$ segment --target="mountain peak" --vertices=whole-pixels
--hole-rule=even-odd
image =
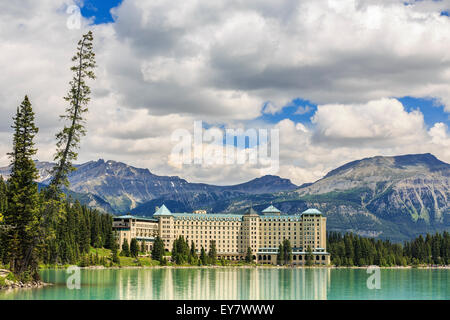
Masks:
[[[425,170],[431,172],[446,170],[450,170],[450,165],[438,159],[430,153],[426,153],[424,154],[411,154],[396,156],[376,156],[350,162],[331,171],[326,174],[323,179],[348,172],[357,168],[361,169],[364,168],[375,167],[382,168],[386,170],[397,171],[401,171],[409,169]]]
[[[243,192],[256,194],[257,193],[269,193],[283,191],[288,191],[296,189],[298,186],[292,183],[290,179],[281,178],[281,177],[273,175],[266,175],[261,177],[255,178],[247,182],[227,187],[236,190]]]
[[[425,165],[431,169],[432,171],[436,170],[445,169],[449,167],[450,165],[440,160],[430,153],[426,153],[424,154],[412,154],[397,156],[393,157],[396,165],[400,166],[417,165],[421,164]]]

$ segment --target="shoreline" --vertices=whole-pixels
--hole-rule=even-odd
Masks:
[[[89,270],[104,270],[127,269],[228,269],[232,268],[251,269],[337,269],[345,270],[352,269],[366,269],[371,266],[336,266],[332,265],[324,266],[286,266],[264,265],[243,265],[235,266],[231,265],[225,266],[178,266],[114,266],[110,267],[100,266],[94,266],[80,267],[80,269]],[[0,286],[0,290],[33,289],[37,289],[53,285],[53,283],[48,283],[41,281],[25,283],[21,282],[16,282],[5,279],[6,285]],[[450,270],[450,265],[445,266],[402,266],[380,267],[380,269],[387,269],[406,270],[410,269],[431,270]],[[40,269],[40,271],[49,270],[66,270],[68,266],[56,266],[53,268],[46,268]]]
[[[6,290],[25,289],[35,289],[42,288],[44,287],[54,285],[51,283],[47,283],[42,281],[38,281],[36,282],[31,282],[27,283],[19,282],[8,283],[4,286],[0,287],[0,290]]]
[[[8,270],[4,269],[0,269],[0,278],[2,281],[0,284],[0,290],[22,289],[26,289],[39,288],[47,286],[52,285],[51,283],[46,283],[42,281],[36,281],[26,282],[18,281],[13,277],[14,278],[9,278],[9,276],[13,274]]]
[[[87,270],[104,270],[127,269],[220,269],[233,268],[252,269],[256,268],[265,269],[366,269],[370,267],[378,267],[376,266],[336,266],[332,265],[326,266],[287,266],[265,265],[243,265],[235,266],[231,265],[223,266],[216,265],[204,266],[172,265],[174,266],[107,266],[109,267],[101,266],[95,266],[79,267],[80,269]],[[387,267],[381,266],[380,269],[423,269],[450,270],[450,265],[445,266],[391,266]],[[64,270],[68,267],[57,267],[44,268],[39,271],[48,270]]]

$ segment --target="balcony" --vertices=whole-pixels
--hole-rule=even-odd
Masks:
[[[113,222],[113,228],[130,228],[130,224],[125,222]]]

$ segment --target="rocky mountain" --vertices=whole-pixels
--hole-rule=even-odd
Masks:
[[[172,211],[185,212],[191,212],[196,209],[204,209],[212,213],[223,212],[228,205],[233,202],[242,199],[250,199],[258,195],[268,194],[285,190],[294,190],[299,187],[293,184],[289,179],[285,179],[272,175],[268,175],[240,184],[229,186],[217,186],[201,184],[190,184],[192,191],[188,190],[181,194],[175,194],[171,192],[163,194],[158,197],[139,205],[130,212],[133,214],[146,216],[153,214],[156,206],[160,207],[163,204],[170,207]]]
[[[233,186],[218,186],[199,183],[191,183],[179,177],[173,176],[159,176],[152,173],[147,169],[140,169],[119,162],[99,160],[82,164],[68,177],[71,184],[70,196],[84,203],[111,213],[121,213],[130,212],[134,214],[151,216],[156,206],[167,205],[172,211],[189,212],[195,209],[205,209],[209,212],[244,212],[250,205],[259,212],[271,203],[285,213],[294,214],[311,207],[319,208],[328,217],[327,224],[328,230],[357,233],[361,235],[389,239],[399,241],[414,237],[420,233],[450,230],[450,165],[429,154],[416,154],[390,157],[373,157],[350,162],[331,171],[318,181],[297,186],[289,180],[274,176],[266,176]],[[39,182],[44,185],[49,181],[52,164],[47,162],[35,162],[41,176]],[[9,168],[0,168],[0,174],[6,178],[9,174]]]
[[[180,211],[190,210],[200,207],[211,208],[211,204],[236,197],[270,192],[294,190],[298,187],[288,180],[275,176],[266,176],[252,180],[248,182],[231,186],[219,186],[200,183],[191,183],[176,176],[161,176],[153,174],[147,169],[136,168],[120,162],[112,161],[105,161],[101,159],[97,161],[92,161],[76,166],[76,170],[69,175],[71,196],[81,200],[90,205],[114,213],[125,213],[133,209],[148,215],[154,212],[154,203],[160,204],[165,201],[171,201],[179,204]],[[44,185],[49,183],[51,178],[50,171],[54,164],[44,162],[36,162],[40,177],[39,182]],[[0,174],[7,178],[9,176],[10,168],[0,168]]]
[[[331,171],[321,179],[312,184],[305,185],[293,191],[277,193],[270,196],[255,197],[251,200],[255,208],[263,208],[267,203],[272,202],[281,210],[288,213],[294,213],[309,207],[317,207],[328,216],[328,230],[351,231],[362,235],[401,240],[412,237],[420,233],[437,231],[450,229],[450,165],[439,160],[431,154],[419,154],[390,157],[373,157],[351,162]],[[249,201],[240,201],[229,204],[225,211],[235,211],[243,209],[249,205]]]
[[[41,183],[46,180],[48,180],[51,176],[50,172],[54,165],[53,163],[49,162],[45,162],[35,161],[35,165],[39,173],[39,178],[37,182]],[[4,179],[8,179],[11,172],[11,168],[9,166],[5,167],[1,167],[0,170],[0,174]]]
[[[256,194],[271,193],[283,190],[290,190],[295,189],[299,186],[294,185],[289,179],[284,179],[277,176],[271,175],[267,175],[262,177],[254,179],[245,183],[240,184],[231,186],[224,187],[224,190],[230,190],[237,191],[250,194]]]

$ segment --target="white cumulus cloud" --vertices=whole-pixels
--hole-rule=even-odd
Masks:
[[[218,128],[278,128],[280,132],[280,175],[290,178],[296,183],[311,182],[338,165],[361,157],[429,151],[445,161],[450,161],[448,129],[444,119],[427,128],[420,111],[407,111],[395,97],[435,97],[450,112],[450,18],[439,13],[450,8],[449,1],[385,1],[368,0],[306,1],[284,0],[271,2],[231,0],[204,1],[188,0],[182,2],[125,0],[114,12],[115,23],[89,26],[90,21],[82,18],[81,29],[67,29],[67,7],[76,2],[68,0],[25,0],[20,2],[4,1],[0,2],[0,59],[2,63],[0,82],[0,165],[7,165],[11,140],[11,118],[26,93],[31,98],[40,130],[37,140],[39,160],[52,160],[55,133],[63,126],[58,117],[67,105],[62,98],[69,88],[71,59],[79,37],[89,29],[94,31],[98,68],[96,81],[91,82],[92,98],[88,119],[88,134],[82,141],[79,162],[101,158],[117,160],[148,168],[158,174],[176,174],[190,180],[222,183],[241,182],[259,175],[259,167],[249,164],[230,166],[217,165],[176,167],[169,163],[172,148],[171,133],[178,129],[191,130],[196,119]],[[297,114],[311,114],[312,123],[296,123],[285,118],[273,124],[255,120],[262,115],[280,115],[283,107],[298,97],[319,105],[315,114],[307,107],[298,109]]]

